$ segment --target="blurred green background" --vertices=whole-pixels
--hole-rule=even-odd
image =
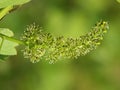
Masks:
[[[86,33],[90,31],[91,27],[93,27],[96,22],[102,19],[109,22],[110,28],[104,39],[102,43],[98,48],[87,55],[86,56],[82,56],[77,59],[73,60],[61,60],[54,64],[50,64],[46,61],[42,60],[38,63],[34,64],[23,58],[21,51],[20,52],[21,47],[17,48],[19,52],[17,56],[11,56],[8,60],[4,62],[0,62],[0,90],[120,90],[120,34],[120,3],[116,2],[116,0],[32,0],[31,2],[23,6],[14,12],[6,16],[0,23],[0,27],[6,27],[11,29],[15,33],[15,37],[19,39],[20,35],[22,34],[26,27],[28,25],[34,22],[38,24],[45,29],[44,31],[52,33],[54,36],[63,35],[66,37],[77,37]]]

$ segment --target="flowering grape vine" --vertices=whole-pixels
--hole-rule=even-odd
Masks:
[[[26,45],[24,51],[23,49],[24,56],[25,58],[29,58],[31,62],[35,63],[42,59],[49,60],[50,63],[53,63],[61,59],[62,58],[76,58],[82,55],[85,55],[91,51],[95,49],[96,49],[96,47],[100,45],[100,41],[103,40],[103,37],[105,33],[106,33],[109,28],[109,27],[108,23],[104,21],[100,21],[94,26],[90,32],[77,38],[65,38],[64,36],[54,37],[52,34],[43,32],[42,29],[34,24],[29,25],[26,30],[23,34],[21,38],[22,41],[25,42]]]

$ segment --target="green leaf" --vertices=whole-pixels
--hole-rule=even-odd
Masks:
[[[5,15],[10,14],[8,13],[16,9],[21,5],[26,3],[30,1],[31,0],[0,0],[0,19],[2,19]]]
[[[9,6],[0,10],[0,20],[13,9],[15,8],[13,6]]]
[[[116,1],[120,3],[120,0],[118,0]]]
[[[5,61],[8,57],[8,55],[0,55],[0,61]]]
[[[6,28],[0,28],[0,33],[9,37],[13,37],[14,35],[14,33],[10,30]]]
[[[17,45],[18,47],[18,43],[7,40],[4,40],[2,46],[1,47],[0,54],[5,55],[16,55],[17,53],[17,52],[15,48]],[[1,39],[0,41],[1,43]]]
[[[21,5],[26,3],[30,1],[31,0],[0,0],[0,8],[4,8],[8,6],[12,6]]]
[[[17,53],[16,49],[14,48],[19,45],[12,37],[14,35],[12,31],[8,29],[2,28],[0,28],[0,54],[3,55],[16,55]]]

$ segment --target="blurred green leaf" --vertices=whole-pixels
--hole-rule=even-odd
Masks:
[[[26,3],[30,1],[31,0],[0,0],[0,8],[4,8],[8,6],[12,6],[25,4]]]
[[[16,49],[14,48],[19,45],[18,44],[18,43],[8,40],[4,40],[1,47],[0,54],[5,55],[16,55],[17,53]],[[0,38],[0,44],[2,40]]]
[[[14,10],[17,8],[19,8],[15,6],[19,6],[26,3],[30,1],[31,0],[1,0],[0,3],[0,19],[2,19],[5,15]]]
[[[2,28],[4,29],[0,28],[0,38],[1,36],[0,41],[0,54],[3,55],[16,55],[17,53],[16,49],[14,48],[19,45],[18,44],[18,43],[14,41],[11,37],[14,35],[12,31],[8,29]]]
[[[8,55],[0,55],[0,61],[5,61],[8,57]]]
[[[120,3],[120,0],[118,0],[116,1]]]
[[[13,9],[15,8],[13,6],[9,6],[0,10],[0,20]]]
[[[14,33],[10,30],[6,28],[0,28],[0,33],[10,37],[14,36]]]

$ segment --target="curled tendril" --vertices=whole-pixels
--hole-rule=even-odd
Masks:
[[[31,24],[31,25],[27,27],[26,32],[25,30],[21,38],[26,44],[26,46],[24,50],[23,49],[24,56],[25,58],[29,58],[31,62],[36,63],[34,62],[38,62],[41,59],[49,60],[50,63],[53,63],[62,58],[76,58],[82,55],[85,55],[91,51],[95,49],[96,49],[97,46],[100,45],[100,41],[103,40],[103,37],[105,33],[106,33],[109,28],[109,27],[108,23],[104,21],[101,21],[95,25],[90,32],[84,35],[77,38],[66,38],[62,36],[57,37],[53,37],[50,33],[46,33],[42,31],[42,29],[38,26],[34,25],[36,24]]]

